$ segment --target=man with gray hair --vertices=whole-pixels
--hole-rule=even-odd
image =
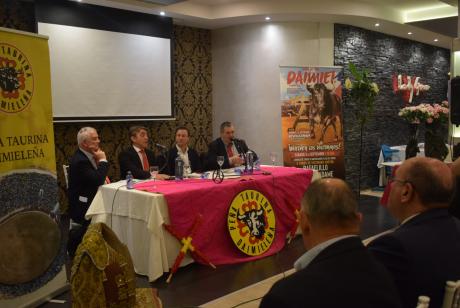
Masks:
[[[91,127],[84,127],[79,130],[77,136],[78,148],[70,160],[69,171],[68,193],[70,218],[76,223],[81,225],[82,227],[70,232],[69,236],[68,249],[70,255],[73,255],[84,234],[89,223],[84,217],[100,185],[104,184],[108,171],[108,163],[105,152],[99,148],[100,140],[97,131]]]
[[[430,307],[441,307],[443,299],[446,280],[460,280],[460,221],[449,214],[448,209],[454,190],[454,177],[449,167],[444,163],[436,159],[423,157],[415,157],[405,161],[397,170],[394,178],[390,179],[391,190],[389,196],[388,211],[399,221],[400,225],[395,231],[377,238],[368,245],[371,252],[391,273],[401,297],[404,307],[416,307],[418,296],[423,295],[430,297]]]
[[[401,307],[397,293],[388,273],[383,266],[374,260],[363,245],[358,235],[360,228],[361,215],[358,211],[357,203],[351,190],[344,181],[337,179],[322,179],[311,183],[301,202],[300,223],[304,244],[308,251],[293,264],[297,272],[277,282],[263,298],[260,307],[264,308],[273,307],[317,307],[328,308],[343,307],[366,308],[371,307],[376,308]]]

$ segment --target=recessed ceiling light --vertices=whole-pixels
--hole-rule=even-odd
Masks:
[[[379,23],[375,23],[375,27],[379,27],[381,25]]]
[[[438,39],[436,38],[433,40],[436,42],[438,42]]]
[[[163,16],[165,16],[165,12],[164,11],[160,11],[160,15]]]
[[[265,20],[269,21],[270,19],[271,21],[271,17],[267,16],[266,15]]]
[[[411,32],[406,33],[409,35],[410,35],[414,34]]]

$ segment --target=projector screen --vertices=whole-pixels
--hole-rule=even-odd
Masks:
[[[140,35],[38,22],[38,33],[49,36],[53,114],[55,121],[128,120],[139,120],[159,118],[171,118],[173,113],[171,94],[171,39]]]

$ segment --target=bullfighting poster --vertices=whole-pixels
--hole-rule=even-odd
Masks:
[[[320,171],[322,177],[336,177],[345,178],[344,163],[342,101],[342,91],[343,69],[339,67],[304,67],[282,66],[280,70],[280,90],[282,131],[283,159],[285,166],[303,167]]]

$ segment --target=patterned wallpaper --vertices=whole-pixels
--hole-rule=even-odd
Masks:
[[[148,128],[153,141],[169,146],[174,142],[174,132],[177,126],[186,126],[191,132],[190,144],[199,152],[207,151],[207,145],[212,139],[212,109],[211,56],[211,34],[209,30],[193,28],[182,26],[174,26],[173,63],[174,75],[174,113],[177,120],[167,120],[144,122],[107,122],[85,123],[58,123],[54,125],[59,191],[59,200],[64,211],[67,207],[67,199],[65,195],[65,186],[62,165],[67,164],[68,160],[77,148],[76,136],[80,127],[87,126],[93,126],[98,130],[101,141],[101,147],[106,153],[110,164],[109,177],[113,180],[119,180],[119,169],[117,158],[120,151],[125,147],[129,145],[128,128],[133,125],[142,125]],[[33,3],[27,2],[6,0],[0,2],[0,26],[35,32],[35,27]]]

